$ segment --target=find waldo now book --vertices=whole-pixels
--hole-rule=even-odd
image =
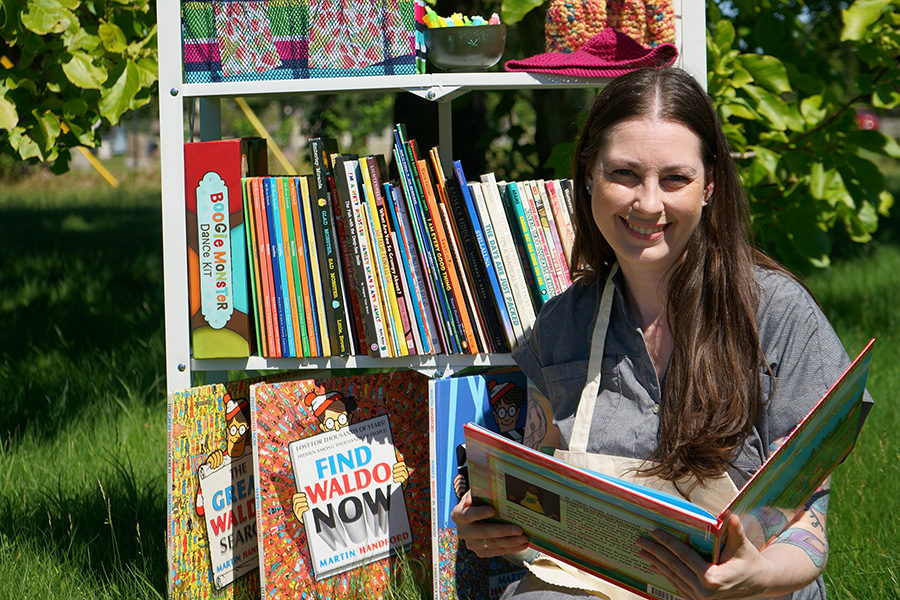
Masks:
[[[261,138],[235,139],[184,143],[186,221],[191,345],[194,358],[247,357],[253,350],[255,331],[250,300],[250,285],[243,203],[242,177],[267,174],[266,142]]]
[[[456,526],[449,514],[469,487],[464,430],[465,423],[475,422],[511,441],[520,442],[523,438],[527,405],[527,379],[519,369],[493,369],[482,373],[444,377],[431,380],[429,386],[430,459],[432,476],[431,488],[434,600],[494,600],[500,597],[505,587],[525,574],[525,569],[502,558],[482,559],[466,548],[465,543],[457,539]]]
[[[379,598],[407,560],[430,563],[428,431],[421,419],[428,407],[428,378],[410,370],[255,384],[251,390],[251,407],[257,487],[256,505],[261,591],[263,598],[338,598],[356,595]]]
[[[249,387],[255,379],[194,387],[172,393],[168,401],[167,532],[169,597],[183,599],[246,600],[259,598],[258,557],[255,511],[255,471],[251,446]]]

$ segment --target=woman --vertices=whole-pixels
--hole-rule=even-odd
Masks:
[[[544,306],[527,341],[514,351],[514,358],[539,392],[529,407],[526,444],[565,449],[572,457],[609,455],[643,460],[640,474],[674,482],[687,491],[726,475],[739,490],[850,363],[839,340],[805,288],[769,258],[751,247],[748,232],[748,209],[727,144],[708,96],[686,72],[670,68],[639,71],[614,79],[596,99],[579,139],[574,168],[576,238],[572,256],[574,286]],[[713,566],[680,541],[661,532],[638,542],[641,555],[686,598],[736,598],[793,594],[792,598],[825,598],[820,575],[827,555],[826,520],[827,481],[795,522],[761,553],[748,538],[738,517],[728,520],[725,559]],[[484,522],[494,513],[490,507],[474,506],[467,493],[452,512],[461,539],[481,557],[516,554],[526,549],[527,541],[518,527]],[[569,588],[555,587],[530,575],[506,591],[505,598],[565,598],[583,595]]]

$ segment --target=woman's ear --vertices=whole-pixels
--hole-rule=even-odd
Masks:
[[[714,190],[714,181],[711,175],[708,176],[704,188],[702,205],[704,206],[708,205],[712,198]]]

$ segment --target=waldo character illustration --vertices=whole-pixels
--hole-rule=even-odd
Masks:
[[[313,413],[318,422],[319,433],[338,431],[350,425],[350,415],[357,405],[354,397],[347,397],[338,391],[326,391],[324,387],[318,386],[305,395],[303,402]],[[292,497],[292,504],[293,512],[298,521],[302,521],[302,516],[309,508],[307,494],[301,491],[295,493]],[[407,481],[409,474],[405,461],[401,459],[393,465],[393,481],[401,485]]]
[[[234,459],[239,458],[251,451],[250,442],[250,429],[249,404],[246,399],[232,400],[227,392],[224,398],[226,405],[226,450],[217,449],[208,455],[206,462],[211,469],[216,469],[221,465],[226,454]],[[198,486],[195,502],[196,511],[200,516],[204,515],[203,497]]]

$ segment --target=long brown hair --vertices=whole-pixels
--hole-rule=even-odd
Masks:
[[[593,221],[591,199],[586,190],[586,175],[591,171],[610,128],[623,119],[649,117],[680,123],[700,137],[702,158],[707,174],[712,173],[714,192],[684,250],[684,259],[673,267],[669,281],[667,305],[668,321],[675,343],[662,394],[658,446],[650,459],[658,464],[642,471],[674,481],[691,474],[702,481],[725,472],[756,422],[761,405],[760,368],[764,364],[755,320],[759,294],[754,271],[757,265],[782,270],[775,262],[752,248],[748,226],[749,208],[726,141],[709,96],[690,75],[678,68],[642,70],[613,79],[596,99],[579,138],[574,165],[574,189],[576,232],[571,263],[573,280],[585,284],[607,275],[616,255]]]

